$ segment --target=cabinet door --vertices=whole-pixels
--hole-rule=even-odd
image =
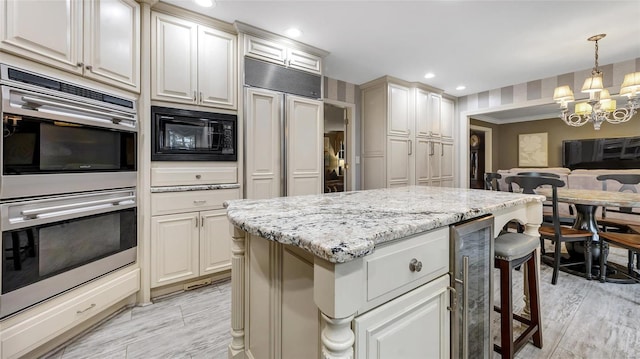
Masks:
[[[286,96],[286,108],[287,116],[286,120],[287,136],[285,140],[287,171],[286,195],[290,196],[322,193],[323,177],[323,139],[324,135],[323,124],[323,102],[295,96]]]
[[[59,68],[81,74],[83,70],[82,61],[82,2],[74,0],[65,0],[61,1],[0,1],[0,49],[40,62]]]
[[[245,102],[246,110],[245,114],[246,122],[245,156],[246,176],[246,198],[253,199],[265,199],[277,197],[284,194],[281,187],[281,165],[281,146],[283,138],[281,106],[282,95],[271,91],[251,88],[246,90]]]
[[[152,98],[160,100],[185,103],[196,103],[197,98],[197,25],[193,23],[160,13],[152,13],[152,44],[156,44],[152,54]]]
[[[440,118],[441,134],[442,139],[453,139],[454,135],[454,112],[455,108],[454,103],[451,99],[443,98],[441,100],[441,114]]]
[[[203,105],[217,107],[232,109],[237,109],[236,94],[237,89],[236,70],[236,45],[237,41],[235,35],[203,26],[198,26],[198,75],[199,103]]]
[[[440,142],[432,141],[431,140],[430,145],[429,167],[432,180],[439,179],[441,178],[441,173],[442,151],[442,147]]]
[[[151,286],[155,287],[180,281],[198,276],[199,268],[198,262],[199,244],[199,212],[152,217],[151,239]]]
[[[84,51],[85,76],[133,91],[140,92],[140,5],[132,0],[85,0],[84,25],[85,30]]]
[[[412,125],[410,110],[410,89],[406,87],[391,83],[388,86],[388,135],[401,136],[409,137]]]
[[[317,56],[299,50],[293,49],[289,49],[287,57],[287,62],[289,67],[313,73],[317,74],[321,74],[321,58]]]
[[[429,96],[428,118],[429,130],[432,136],[439,137],[441,136],[441,121],[440,123],[441,115],[441,96],[437,94],[430,93]]]
[[[203,275],[217,272],[231,268],[231,243],[232,241],[229,229],[229,222],[226,214],[226,210],[200,211],[200,267],[199,274]]]
[[[417,89],[416,92],[415,106],[416,112],[415,116],[416,128],[416,137],[423,137],[430,136],[431,134],[429,105],[430,103],[430,93],[421,89]]]
[[[382,358],[449,358],[450,354],[450,314],[447,308],[449,304],[449,294],[447,288],[449,281],[449,276],[445,275],[429,283],[356,318],[354,322],[355,342],[355,358],[361,359]]]
[[[454,147],[453,143],[444,142],[440,144],[441,148],[441,162],[440,166],[441,170],[441,178],[454,178]]]
[[[275,42],[246,35],[245,36],[245,51],[246,55],[252,57],[284,65],[287,58],[287,49],[286,47]]]
[[[416,185],[429,185],[430,178],[430,174],[429,161],[431,151],[430,142],[429,140],[422,138],[416,138],[415,161]]]
[[[410,183],[410,157],[410,151],[411,141],[406,138],[400,137],[388,137],[387,142],[387,187],[393,187],[408,186]]]

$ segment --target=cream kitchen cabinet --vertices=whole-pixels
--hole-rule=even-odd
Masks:
[[[152,193],[151,246],[151,288],[182,281],[230,269],[231,251],[231,240],[226,212],[222,205],[225,200],[241,198],[239,188],[228,189],[178,192]]]
[[[300,70],[317,74],[321,74],[321,57],[286,45],[276,41],[273,41],[249,35],[245,35],[245,54],[251,57],[279,64]]]
[[[152,99],[173,102],[198,105],[237,110],[237,82],[236,75],[237,71],[236,58],[237,35],[162,13],[152,12],[152,44],[154,49],[152,53]]]
[[[445,275],[354,319],[353,329],[355,334],[355,358],[359,359],[374,358],[439,358],[444,359],[450,357],[450,312],[446,309],[449,305],[449,276]]]
[[[88,327],[91,323],[96,324],[117,309],[113,307],[120,302],[120,307],[133,304],[135,300],[133,295],[140,289],[140,269],[130,266],[113,272],[30,308],[13,316],[3,319],[0,336],[1,340],[0,351],[0,358],[15,358],[38,357],[35,353],[48,342],[62,335],[78,326]]]
[[[453,158],[453,101],[444,98],[423,84],[411,83],[389,77],[384,77],[362,85],[362,153],[363,189],[369,189],[415,185],[453,186],[454,173]]]
[[[0,27],[0,49],[8,52],[105,83],[132,91],[140,92],[140,6],[135,0],[87,0],[83,1],[65,0],[54,1],[3,1],[0,5],[0,18],[5,25]]]
[[[156,287],[230,269],[231,249],[228,223],[225,210],[215,210],[211,211],[193,212],[152,217],[152,287]]]

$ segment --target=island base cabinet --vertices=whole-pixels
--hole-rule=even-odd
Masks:
[[[317,259],[310,253],[296,247],[277,243],[252,235],[246,236],[246,284],[246,298],[240,301],[244,318],[244,355],[230,357],[237,358],[351,358],[376,358],[450,358],[450,313],[448,309],[450,303],[448,265],[448,227],[407,239],[393,246],[380,249],[368,259],[379,259],[375,263],[356,260],[351,268],[369,269],[370,274],[384,267],[387,272],[399,263],[408,273],[409,256],[422,258],[425,264],[420,271],[403,277],[398,270],[394,283],[380,287],[380,274],[369,279],[375,287],[370,289],[371,301],[366,302],[368,292],[364,286],[355,288],[351,293],[336,293],[336,301],[358,298],[352,314],[337,319],[320,310],[317,301]],[[328,353],[327,342],[336,353]],[[429,258],[428,253],[436,253],[438,258]]]
[[[361,359],[382,358],[449,358],[450,348],[450,314],[447,308],[449,304],[449,293],[447,287],[449,283],[449,276],[445,275],[381,306],[355,318],[353,325],[355,336],[355,358]]]

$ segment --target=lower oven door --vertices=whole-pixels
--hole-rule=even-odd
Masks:
[[[137,234],[136,193],[134,189],[107,191],[6,203],[0,205],[2,236],[2,275],[0,302],[0,318],[4,317],[131,263],[136,261]]]

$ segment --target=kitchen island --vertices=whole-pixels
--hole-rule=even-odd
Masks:
[[[525,232],[536,236],[542,217],[542,196],[477,190],[431,187],[404,187],[398,188],[257,200],[227,201],[228,216],[232,226],[232,310],[230,358],[346,358],[387,357],[391,354],[421,352],[426,348],[437,357],[449,357],[450,325],[449,312],[449,225],[492,213],[495,229],[514,219],[525,225]]]

